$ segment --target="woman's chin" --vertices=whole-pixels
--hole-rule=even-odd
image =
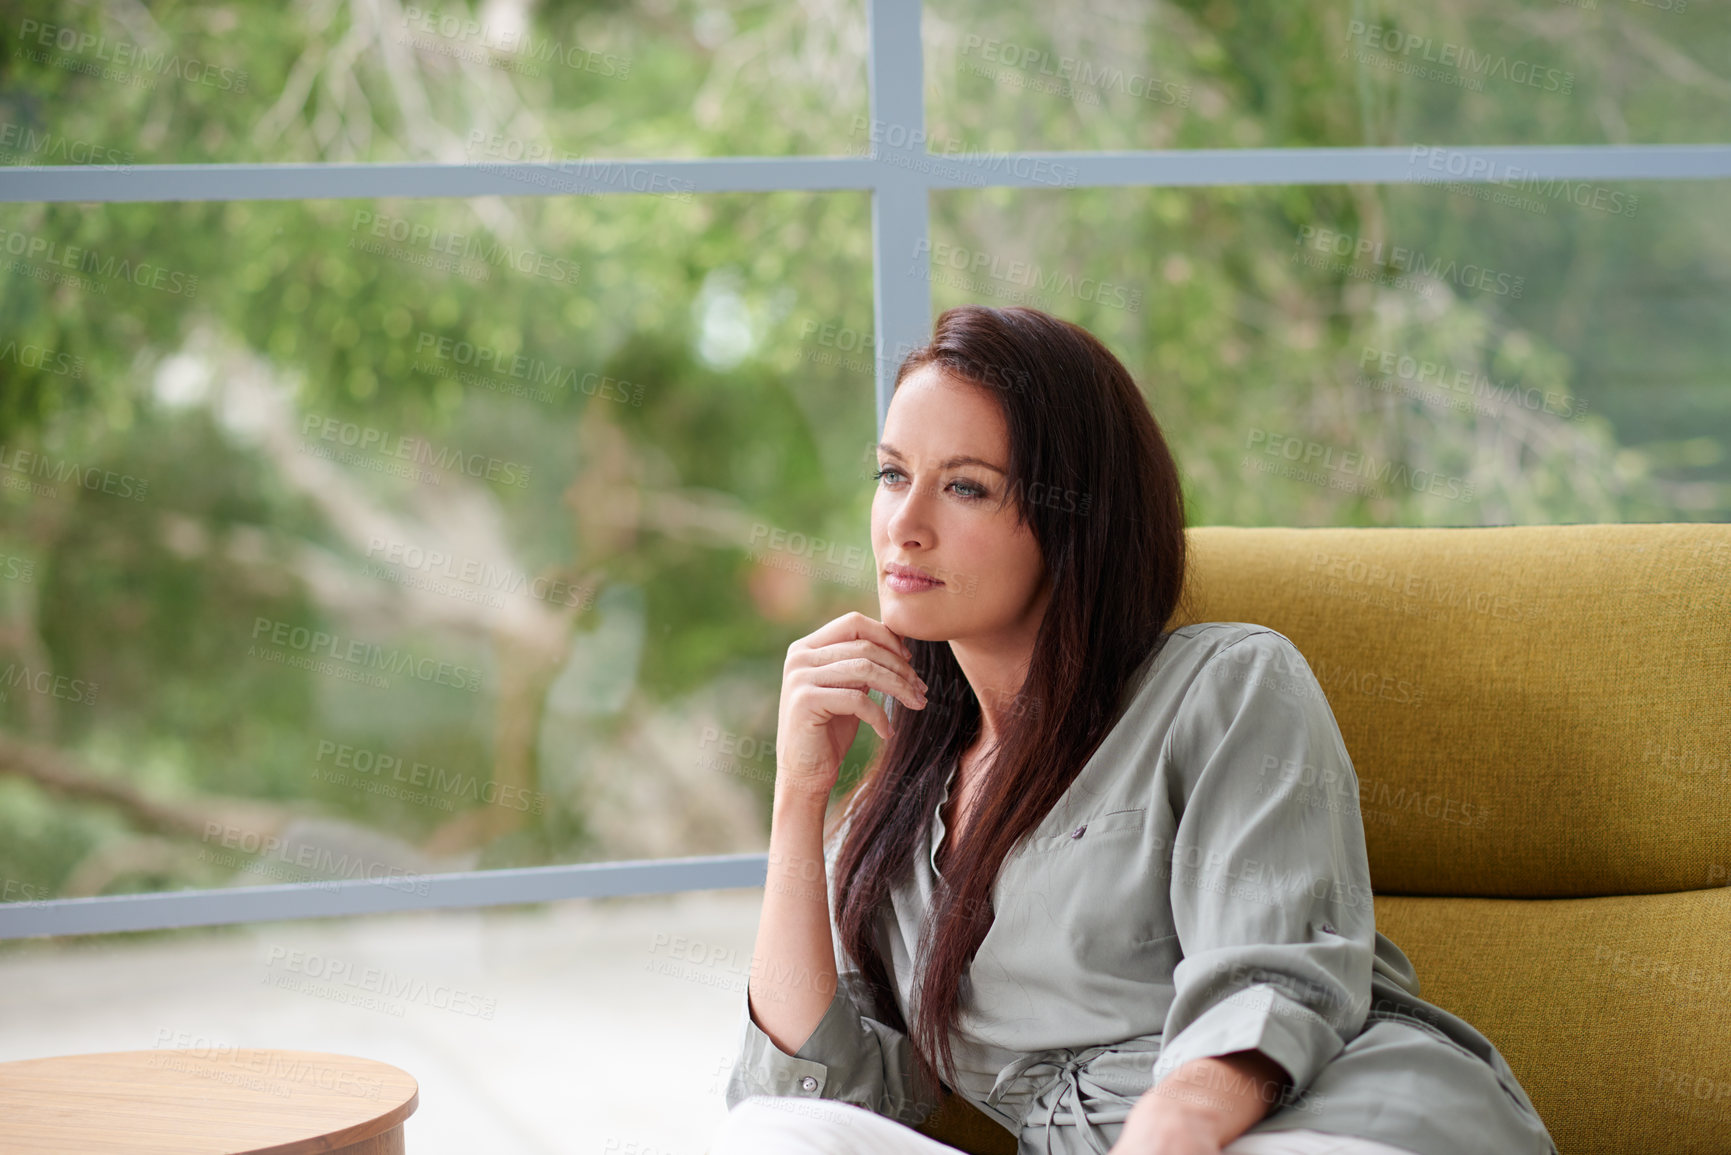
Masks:
[[[911,613],[906,606],[897,606],[893,600],[895,593],[878,603],[883,613],[878,619],[908,641],[921,642],[945,641],[947,637],[942,624],[931,613]]]
[[[942,631],[932,614],[919,612],[914,608],[903,603],[900,595],[890,592],[880,595],[880,619],[884,625],[901,637],[916,640],[938,640],[942,635]]]

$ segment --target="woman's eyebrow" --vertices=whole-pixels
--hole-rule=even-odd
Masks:
[[[978,465],[1006,475],[1005,469],[983,459],[968,455],[957,455],[939,464],[938,468],[946,469],[969,464]],[[876,451],[898,459],[903,459],[903,456],[897,449],[885,442],[879,442],[873,447]]]

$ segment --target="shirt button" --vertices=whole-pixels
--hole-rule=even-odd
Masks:
[[[1071,835],[1072,839],[1080,838],[1083,834],[1086,828],[1086,823],[1082,826],[1079,826]]]
[[[1325,933],[1332,934],[1338,934],[1336,930],[1330,923],[1325,922],[1320,925],[1320,929]]]
[[[815,1077],[808,1075],[801,1078],[800,1085],[802,1089],[809,1092],[817,1089],[818,1083]]]

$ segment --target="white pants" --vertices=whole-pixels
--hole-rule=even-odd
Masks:
[[[737,1103],[705,1155],[955,1155],[956,1150],[901,1123],[852,1104],[834,1100],[751,1096]],[[1222,1155],[1413,1155],[1407,1150],[1371,1140],[1302,1129],[1244,1135],[1222,1149]]]

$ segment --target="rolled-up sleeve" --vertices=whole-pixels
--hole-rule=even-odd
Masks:
[[[809,1037],[791,1055],[779,1048],[751,1017],[749,995],[741,995],[741,1047],[724,1091],[729,1110],[748,1096],[757,1095],[832,1099],[850,1103],[915,1127],[926,1121],[937,1108],[936,1101],[914,1095],[912,1045],[905,1034],[875,1017],[875,1003],[868,984],[842,946],[835,925],[835,857],[846,831],[846,823],[826,845],[825,855],[831,914],[831,936],[840,980],[828,1007]]]
[[[1375,933],[1369,873],[1355,774],[1332,711],[1311,668],[1291,641],[1265,629],[1225,646],[1204,664],[1179,709],[1167,738],[1169,798],[1177,820],[1170,850],[1170,899],[1181,958],[1173,974],[1174,993],[1154,1070],[1155,1084],[1191,1060],[1254,1049],[1286,1069],[1298,1094],[1362,1027],[1368,1013]]]

